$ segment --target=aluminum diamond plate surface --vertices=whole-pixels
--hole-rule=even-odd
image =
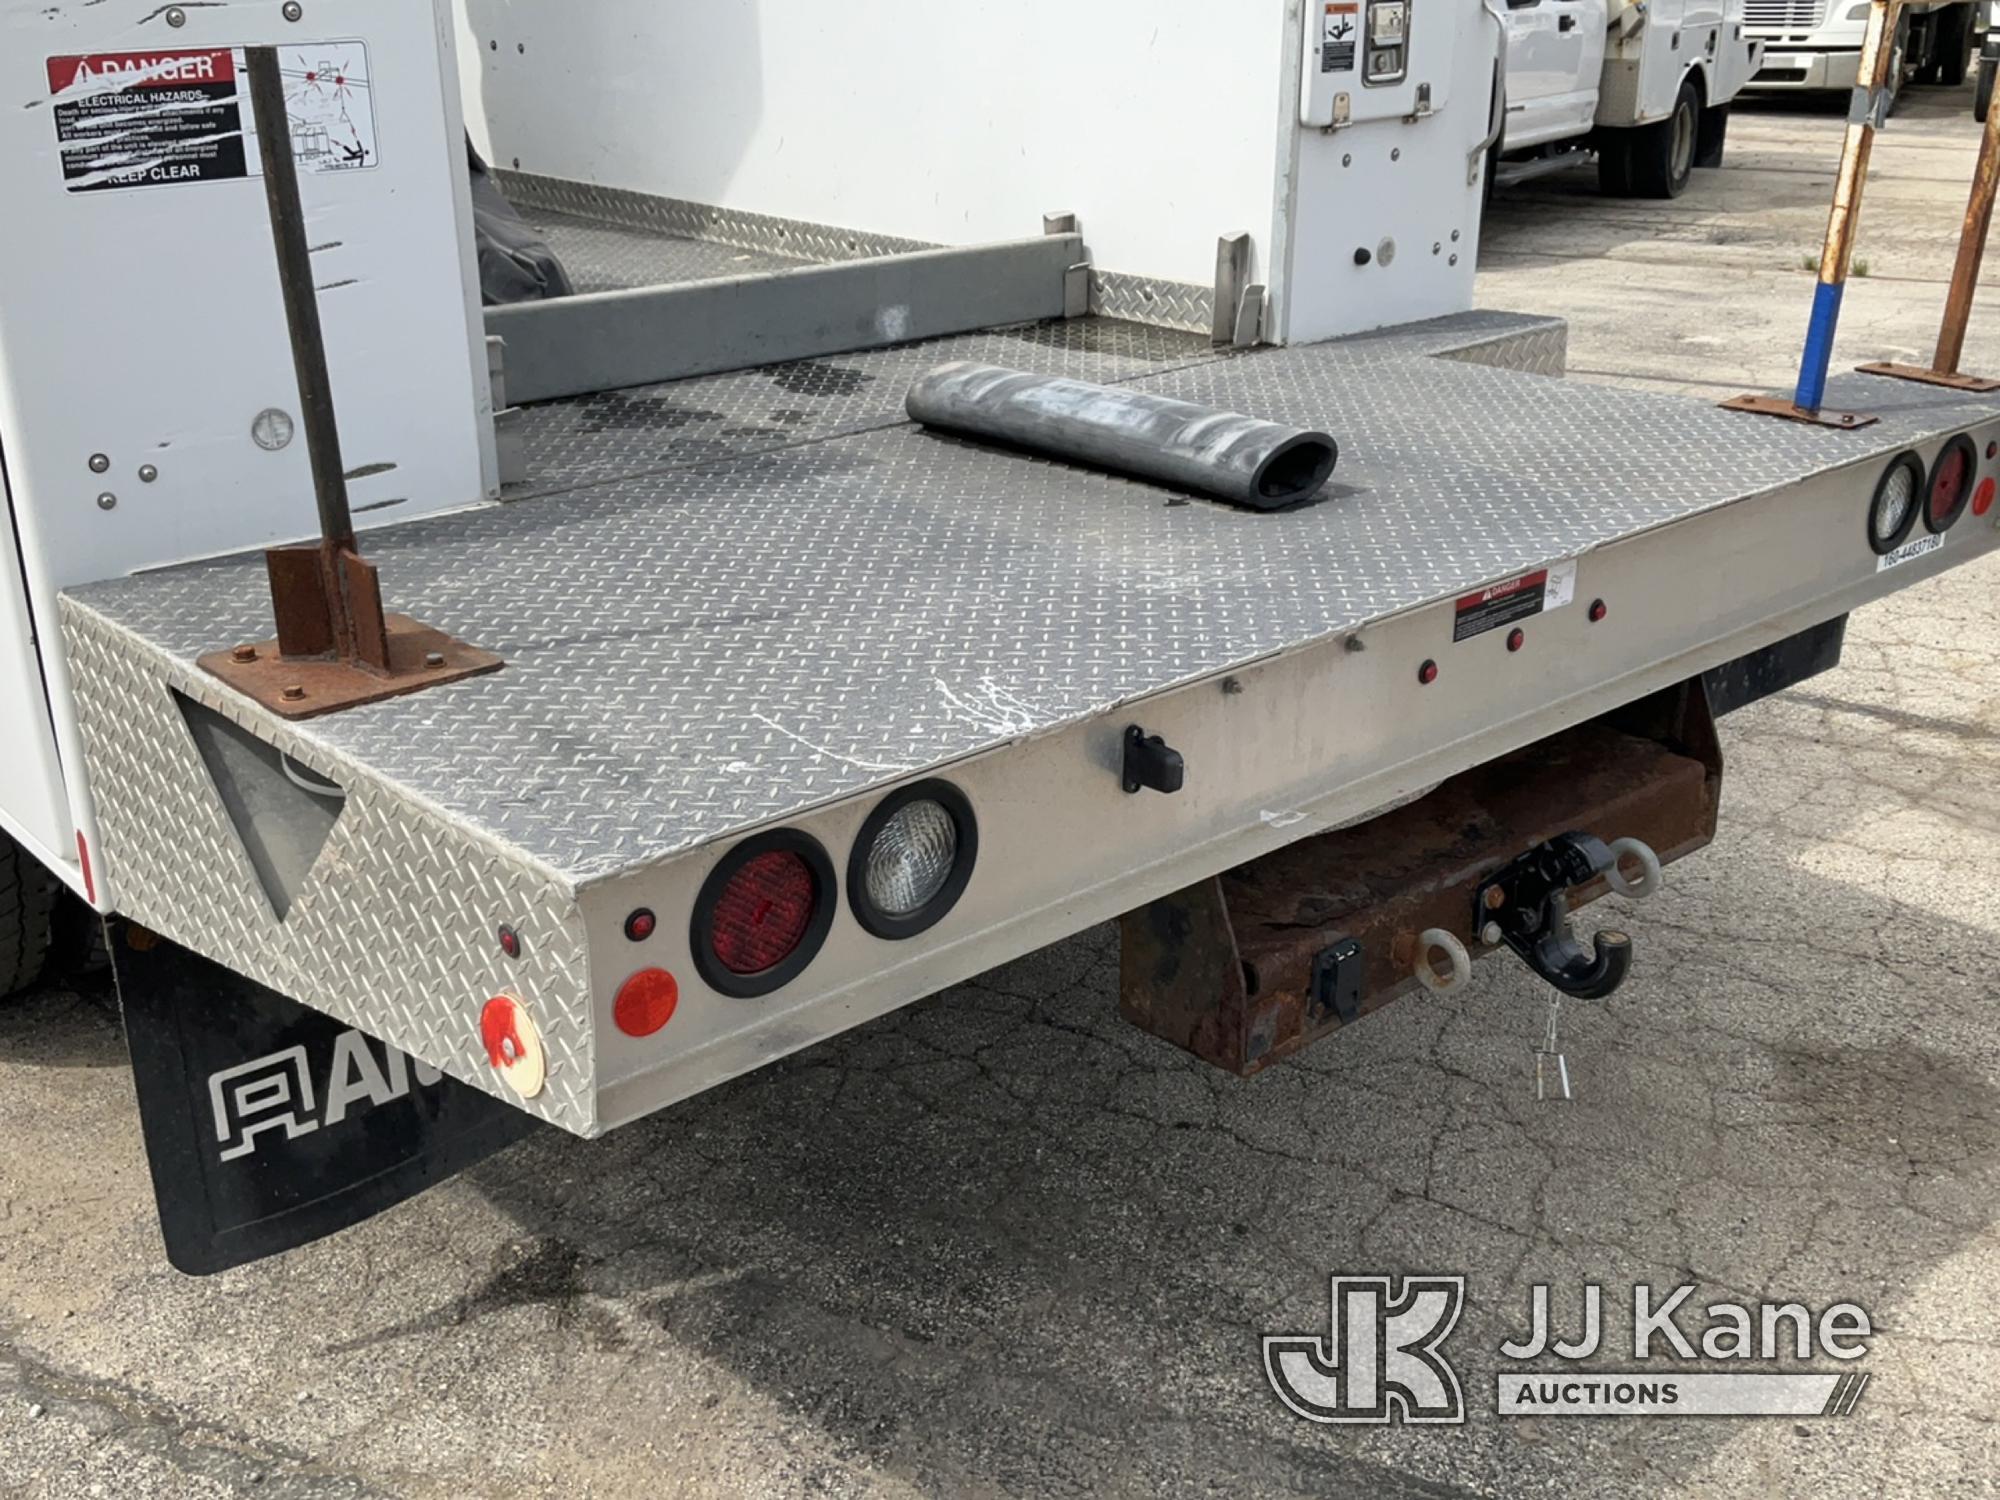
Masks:
[[[688,283],[788,269],[814,262],[712,241],[682,238],[602,222],[558,211],[527,209],[522,214],[543,235],[568,272],[577,291],[587,293],[658,285]]]
[[[944,360],[966,359],[1114,385],[1139,375],[1230,356],[1214,349],[1205,337],[1131,323],[1092,318],[1045,323],[613,392],[527,407],[516,420],[529,478],[505,491],[511,501],[692,464],[702,464],[905,423],[904,394],[919,374]]]
[[[371,778],[349,776],[321,747],[281,723],[256,723],[256,732],[312,773],[344,782],[348,804],[283,922],[264,899],[240,839],[220,803],[174,696],[176,691],[246,726],[265,717],[203,673],[153,655],[119,627],[84,610],[64,622],[69,661],[88,690],[78,698],[99,804],[100,833],[120,872],[123,914],[528,1111],[579,1134],[595,1133],[595,1083],[583,930],[567,883],[491,839]],[[547,1050],[548,1082],[538,1099],[523,1102],[498,1082],[479,1041],[478,1014],[482,999],[506,991],[529,1003]],[[502,920],[514,926],[524,940],[521,960],[505,959],[492,935]]]
[[[1137,377],[1144,389],[1331,430],[1342,440],[1342,462],[1326,499],[1290,513],[1253,514],[897,426],[597,485],[553,500],[484,509],[376,532],[369,541],[390,597],[508,659],[504,673],[300,725],[301,742],[348,773],[391,778],[404,794],[577,882],[601,880],[898,777],[1093,716],[1112,706],[1308,643],[2000,412],[1994,400],[1869,381],[1865,397],[1885,420],[1862,433],[1835,433],[1725,412],[1696,401],[1576,384],[1420,355],[1480,343],[1479,332],[1444,320],[1394,338],[1250,354]],[[71,608],[125,627],[176,670],[216,643],[266,633],[260,561],[240,558],[77,590]]]
[[[677,239],[704,240],[795,260],[827,262],[867,258],[933,248],[933,243],[753,213],[529,173],[501,170],[495,176],[508,200],[529,217],[542,209]],[[1023,226],[1022,234],[1034,233],[1039,226]]]

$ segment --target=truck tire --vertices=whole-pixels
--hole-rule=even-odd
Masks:
[[[1934,39],[1929,75],[1933,81],[1947,87],[1959,87],[1965,80],[1973,48],[1972,36],[1973,6],[1967,5],[1936,16],[1933,24],[1938,29]]]
[[[1626,129],[1600,128],[1596,133],[1595,144],[1598,156],[1599,190],[1603,195],[1611,197],[1628,197],[1632,195],[1631,174],[1631,131]]]
[[[32,986],[41,977],[50,949],[60,883],[10,837],[0,832],[0,998],[10,997]]]
[[[1691,77],[1683,80],[1673,109],[1666,119],[1625,132],[1630,138],[1630,193],[1635,196],[1658,199],[1676,199],[1684,190],[1690,178],[1698,146],[1701,109],[1700,90]]]
[[[1694,167],[1705,169],[1721,168],[1723,163],[1729,115],[1729,105],[1719,105],[1705,108],[1700,112],[1697,148],[1694,160]]]

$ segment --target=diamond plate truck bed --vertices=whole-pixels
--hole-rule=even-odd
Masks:
[[[293,725],[255,707],[195,668],[200,653],[270,632],[260,557],[224,558],[74,590],[63,606],[109,877],[118,909],[144,925],[505,1098],[479,1035],[481,1005],[503,991],[521,999],[547,1044],[548,1086],[524,1107],[572,1132],[592,1135],[1074,931],[1991,550],[1995,517],[1967,514],[1938,547],[1885,570],[1865,540],[1865,511],[1884,466],[1907,448],[1927,464],[1954,433],[2000,439],[2000,399],[1857,380],[1829,399],[1882,413],[1878,426],[1840,433],[1725,412],[1699,402],[1559,381],[1560,324],[1477,313],[1335,344],[1222,355],[1192,337],[1088,319],[554,403],[527,413],[533,477],[505,502],[372,533],[369,547],[393,604],[507,658],[500,674]],[[918,370],[962,357],[1073,374],[1333,432],[1343,453],[1327,496],[1296,511],[1255,514],[928,434],[901,420],[901,393]],[[980,855],[963,898],[942,923],[903,943],[871,936],[840,906],[824,948],[800,977],[758,1000],[713,993],[690,961],[689,915],[705,873],[753,829],[800,828],[842,868],[860,822],[888,789],[935,774],[961,788],[979,817]],[[186,726],[191,701],[346,790],[346,807],[282,918],[267,898]],[[1136,723],[1185,754],[1187,787],[1174,797],[1121,790],[1119,746]],[[657,965],[679,981],[674,1019],[644,1039],[612,1025],[612,999],[628,974]],[[1546,608],[1508,630],[1466,632],[1464,600],[1544,569]],[[627,940],[624,916],[644,906],[660,919],[645,943]],[[494,943],[503,922],[522,938],[518,959]]]

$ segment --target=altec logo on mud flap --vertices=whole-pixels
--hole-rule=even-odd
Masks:
[[[316,1091],[306,1047],[297,1045],[211,1074],[208,1081],[219,1159],[227,1163],[253,1154],[267,1132],[282,1130],[287,1141],[346,1121],[358,1107],[386,1104],[409,1095],[412,1085],[427,1088],[440,1082],[441,1073],[392,1048],[380,1047],[362,1033],[350,1030],[337,1036],[322,1088]]]
[[[1660,1295],[1643,1283],[1632,1288],[1630,1354],[1635,1363],[1657,1358],[1761,1363],[1765,1369],[1704,1370],[1504,1369],[1496,1374],[1495,1409],[1498,1415],[1695,1415],[1844,1416],[1854,1411],[1871,1377],[1863,1372],[1772,1370],[1774,1362],[1825,1357],[1848,1362],[1865,1356],[1872,1327],[1868,1314],[1854,1303],[1836,1303],[1816,1315],[1802,1303],[1708,1303],[1694,1323],[1693,1285]],[[1389,1277],[1332,1277],[1330,1336],[1272,1335],[1262,1341],[1266,1377],[1283,1403],[1306,1420],[1324,1423],[1464,1423],[1466,1410],[1457,1373],[1440,1351],[1464,1310],[1465,1277],[1407,1276],[1398,1294]],[[1587,1283],[1582,1293],[1582,1331],[1574,1341],[1553,1336],[1548,1285],[1532,1287],[1527,1337],[1504,1341],[1497,1352],[1507,1361],[1584,1361],[1603,1348],[1603,1288]]]

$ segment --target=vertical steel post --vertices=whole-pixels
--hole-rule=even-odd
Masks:
[[[253,115],[258,134],[264,183],[301,406],[301,424],[311,466],[323,539],[333,549],[354,547],[354,535],[316,290],[277,49],[253,46],[245,50]]]
[[[1814,300],[1793,405],[1803,412],[1817,414],[1823,401],[1845,282],[1850,268],[1873,137],[1888,97],[1885,88],[1895,51],[1894,38],[1903,0],[1873,0],[1863,41],[1857,84],[1852,99]]]
[[[1988,109],[1932,369],[1937,374],[1957,375],[1964,339],[1981,266],[2000,177],[2000,107]]]

